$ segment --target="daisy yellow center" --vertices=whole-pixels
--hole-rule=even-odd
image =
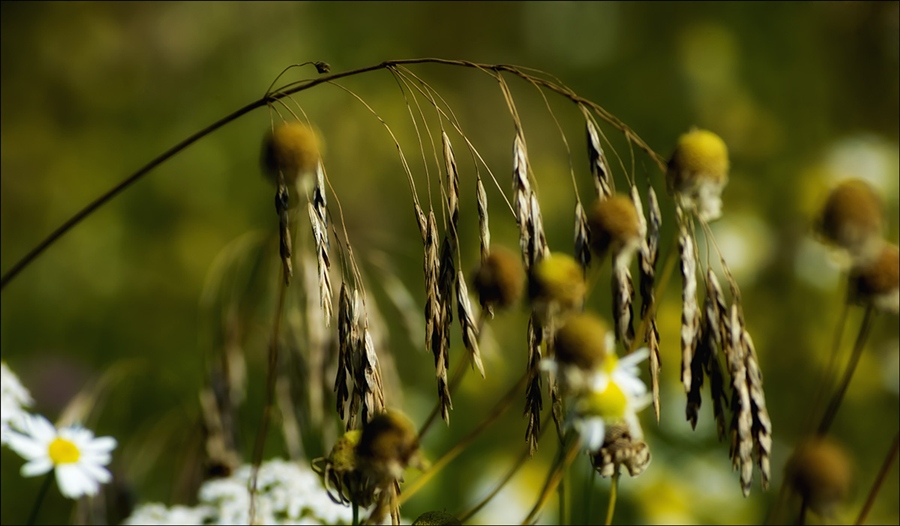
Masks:
[[[56,465],[74,463],[78,461],[80,457],[80,452],[77,446],[71,441],[58,437],[50,443],[48,450],[49,456],[52,462]]]
[[[614,382],[609,382],[608,386],[603,392],[593,393],[585,400],[584,413],[591,415],[599,416],[603,418],[620,418],[624,416],[628,401],[626,395],[618,385]]]
[[[612,353],[608,353],[604,358],[603,367],[606,373],[611,375],[616,368],[618,360],[616,356]]]

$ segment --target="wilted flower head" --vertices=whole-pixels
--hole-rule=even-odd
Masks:
[[[422,467],[424,460],[420,455],[417,431],[407,417],[395,410],[386,410],[364,425],[359,443],[356,448],[356,461],[359,470],[378,484],[388,481],[401,480],[407,466]]]
[[[556,314],[578,311],[582,308],[586,289],[582,267],[570,256],[560,253],[552,253],[532,266],[529,278],[529,294],[534,310],[546,319]]]
[[[521,296],[525,280],[524,272],[520,258],[511,252],[501,247],[491,249],[490,253],[482,263],[475,275],[474,286],[479,296],[480,303],[484,308],[494,307],[503,308],[513,305]]]
[[[897,245],[885,243],[874,260],[855,266],[850,273],[850,288],[851,300],[865,304],[871,303],[876,309],[897,314],[900,309],[900,252]]]
[[[721,216],[721,194],[728,181],[729,161],[727,148],[723,140],[716,134],[706,130],[693,129],[680,137],[675,150],[668,163],[667,178],[667,185],[669,193],[676,196],[684,206],[696,209],[699,216],[707,221],[716,219]]]
[[[852,480],[852,467],[844,450],[834,442],[824,437],[809,440],[797,446],[787,463],[785,469],[785,482],[806,501],[809,509],[820,515],[827,516],[832,514],[835,507],[848,495]]]
[[[28,477],[40,475],[55,469],[56,479],[62,494],[68,498],[76,499],[83,495],[95,495],[99,490],[99,485],[111,481],[111,473],[104,467],[111,461],[111,452],[117,445],[116,440],[110,437],[94,438],[93,432],[82,427],[73,426],[56,429],[47,419],[40,415],[28,415],[22,426],[23,432],[9,431],[9,447],[28,461],[21,469],[22,476]]]
[[[307,174],[314,173],[321,158],[321,147],[317,134],[307,125],[297,122],[286,122],[275,126],[272,130],[267,133],[264,141],[262,159],[266,175],[277,182],[279,171],[283,174],[286,184],[294,184],[299,177]]]
[[[0,443],[6,444],[10,427],[17,428],[21,427],[27,415],[24,408],[30,406],[33,402],[29,392],[20,382],[17,376],[10,370],[5,362],[0,362]]]
[[[624,466],[632,477],[640,475],[650,463],[651,459],[649,448],[643,440],[635,439],[631,436],[628,426],[621,424],[614,424],[606,427],[604,442],[601,448],[591,458],[592,465],[602,477],[610,477],[619,471],[620,466]]]
[[[584,313],[571,316],[556,332],[554,338],[553,355],[542,359],[540,366],[542,370],[551,371],[558,375],[562,391],[567,394],[576,394],[592,387],[596,374],[607,374],[604,367],[608,352],[614,349],[614,335],[608,328],[602,319],[590,313]],[[615,356],[611,356],[612,364],[615,360]]]
[[[881,200],[868,183],[859,179],[851,179],[840,182],[829,194],[815,228],[825,240],[848,252],[855,261],[864,263],[877,256],[881,242],[883,224]]]
[[[617,194],[608,198],[595,201],[590,210],[587,218],[590,231],[591,248],[598,257],[602,259],[609,250],[615,254],[623,250],[627,254],[633,253],[638,247],[642,237],[640,221],[634,203],[630,197],[622,194]]]

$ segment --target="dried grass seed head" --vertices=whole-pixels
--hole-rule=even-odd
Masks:
[[[417,431],[410,420],[405,415],[393,410],[386,410],[364,425],[359,443],[356,448],[356,457],[360,470],[376,481],[383,482],[401,479],[407,466],[421,467],[422,460],[419,454],[419,444]]]
[[[558,330],[555,335],[554,346],[554,358],[559,366],[573,365],[584,370],[592,371],[601,365],[607,354],[606,341],[609,329],[602,319],[590,313],[582,313],[574,316],[567,320]]]
[[[685,205],[696,208],[699,215],[706,220],[712,220],[721,216],[721,193],[728,181],[728,174],[730,166],[727,147],[722,139],[713,132],[694,128],[679,138],[675,149],[668,163],[667,176],[667,187],[670,194],[678,196]]]
[[[787,462],[785,468],[785,482],[805,500],[811,510],[822,516],[830,516],[836,507],[849,493],[852,481],[852,465],[847,455],[841,447],[829,439],[823,437],[811,439],[798,445]]]
[[[603,258],[607,251],[611,250],[615,253],[624,248],[635,249],[641,242],[641,227],[639,218],[632,199],[627,195],[617,194],[607,199],[596,200],[593,204],[588,215],[588,223],[590,230],[591,248],[598,257]]]
[[[840,182],[829,194],[815,228],[826,241],[846,250],[856,259],[866,260],[877,256],[877,250],[881,240],[883,225],[882,201],[869,184],[859,179],[851,179]]]
[[[266,134],[263,147],[263,162],[266,175],[277,182],[279,172],[281,172],[287,184],[294,184],[297,179],[305,175],[314,173],[321,157],[321,144],[318,136],[314,130],[307,125],[297,122],[288,122],[277,125]]]
[[[900,250],[897,245],[884,243],[878,256],[872,261],[856,267],[850,273],[850,285],[851,299],[857,302],[865,304],[871,302],[877,309],[896,314],[900,311]]]
[[[494,307],[503,308],[513,305],[520,299],[524,287],[525,275],[520,258],[515,254],[501,247],[494,247],[485,259],[477,271],[474,278],[474,286],[479,296],[480,304],[484,307]]]
[[[532,267],[529,277],[529,296],[535,310],[540,312],[544,315],[549,315],[568,312],[581,309],[586,291],[582,267],[570,256],[560,253],[551,253]]]

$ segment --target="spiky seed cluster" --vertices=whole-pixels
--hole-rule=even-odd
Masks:
[[[608,478],[619,472],[620,467],[624,466],[632,477],[638,476],[644,471],[651,461],[651,454],[648,446],[644,441],[633,439],[627,425],[619,424],[612,424],[607,428],[603,445],[599,451],[591,456],[592,467],[603,477]]]
[[[832,515],[835,507],[848,495],[852,481],[852,466],[844,450],[834,442],[826,438],[814,438],[798,445],[786,464],[785,471],[785,482],[806,501],[809,509],[822,516]]]
[[[593,314],[583,313],[570,318],[557,331],[555,335],[554,346],[555,359],[560,366],[573,365],[581,369],[591,371],[600,365],[606,356],[606,336],[609,330],[604,322]]]
[[[302,175],[314,173],[321,157],[321,145],[317,134],[307,125],[297,122],[287,122],[276,126],[266,135],[263,148],[263,161],[267,175],[277,182],[279,171],[287,184],[293,184]]]
[[[514,304],[520,299],[524,287],[525,277],[524,272],[520,258],[510,251],[500,247],[495,247],[490,252],[477,271],[474,278],[474,286],[478,294],[480,303],[485,308],[505,308]]]
[[[552,253],[532,267],[529,277],[529,295],[534,309],[546,319],[553,314],[562,314],[576,310],[580,310],[583,304],[584,296],[586,292],[582,267],[570,256],[559,253]]]
[[[695,208],[702,219],[711,220],[718,218],[721,214],[721,193],[728,181],[729,161],[727,147],[722,139],[714,133],[706,130],[693,129],[680,137],[676,147],[668,163],[667,176],[667,186],[670,194],[678,197],[687,208]]]
[[[455,525],[459,525],[461,524],[460,520],[453,515],[445,511],[430,511],[422,514],[412,523],[415,526],[419,525],[424,526]]]
[[[345,505],[354,502],[363,507],[368,507],[373,501],[373,488],[367,487],[357,470],[356,449],[361,437],[361,430],[352,430],[347,432],[339,438],[333,447],[328,457],[317,458],[312,461],[312,469],[322,477],[325,488],[329,496],[335,503]]]
[[[897,245],[885,243],[882,247],[879,255],[871,262],[855,267],[850,273],[850,294],[853,301],[866,304],[870,303],[880,310],[897,314],[900,309],[900,252]]]
[[[642,236],[639,218],[632,199],[627,195],[617,194],[609,198],[595,201],[592,205],[587,218],[590,231],[591,248],[597,256],[602,259],[610,249],[615,253],[626,247],[634,249],[639,245]]]
[[[371,421],[364,425],[359,443],[356,448],[356,459],[360,470],[374,480],[382,483],[401,479],[407,466],[420,467],[422,460],[419,453],[419,442],[416,430],[407,417],[394,410],[387,410],[374,417]]]
[[[849,179],[838,184],[829,194],[817,223],[817,230],[825,240],[848,251],[854,259],[867,259],[876,255],[881,238],[883,225],[881,200],[872,188],[864,181],[857,179]]]

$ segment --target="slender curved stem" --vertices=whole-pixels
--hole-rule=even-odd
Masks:
[[[554,467],[550,472],[546,483],[542,492],[534,506],[528,515],[522,522],[522,524],[530,524],[549,499],[551,495],[561,481],[565,472],[574,460],[581,448],[582,442],[581,437],[578,437],[571,446],[564,458],[560,457],[561,461],[556,463]]]
[[[530,82],[551,90],[575,102],[592,108],[607,122],[644,150],[657,164],[661,170],[665,172],[665,165],[661,156],[655,152],[626,125],[595,103],[579,96],[568,88],[543,78],[528,74],[515,66],[503,64],[481,64],[468,61],[433,58],[390,60],[361,68],[300,81],[273,93],[268,93],[263,97],[238,109],[196,132],[156,157],[108,191],[90,203],[66,221],[16,263],[0,279],[0,291],[27,266],[66,233],[96,210],[111,200],[151,171],[195,142],[229,123],[254,110],[315,86],[342,78],[399,65],[432,63],[472,68],[484,71],[507,72]]]
[[[900,446],[900,433],[894,435],[895,436],[891,447],[882,465],[874,483],[868,495],[865,503],[855,523],[857,525],[863,525],[874,503],[876,497],[883,483],[892,464],[897,457]]]
[[[31,526],[35,524],[40,508],[52,482],[54,474],[54,470],[52,470],[46,474],[40,488],[34,504],[28,518],[27,525]]]
[[[618,483],[620,474],[617,468],[612,477],[611,482],[609,501],[606,516],[605,525],[611,525],[617,501],[617,495]]]

